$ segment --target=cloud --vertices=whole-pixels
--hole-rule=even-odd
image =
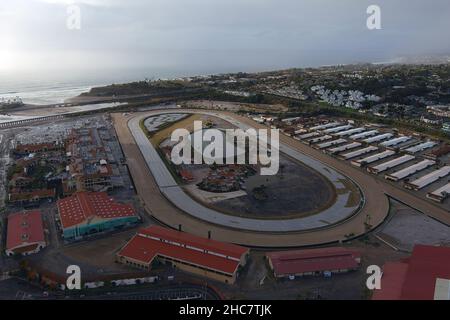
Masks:
[[[383,61],[402,54],[441,53],[450,51],[450,42],[441,40],[448,38],[450,4],[449,0],[435,0],[428,2],[419,0],[376,0],[382,11],[382,30],[370,31],[366,28],[367,8],[373,1],[367,0],[131,0],[0,0],[0,39],[3,34],[15,41],[3,50],[10,56],[17,57],[15,65],[26,69],[67,68],[90,68],[94,71],[97,66],[116,68],[170,68],[203,70],[251,70],[340,63]],[[71,3],[79,4],[81,8],[81,30],[71,31],[66,28],[67,12],[63,6]]]

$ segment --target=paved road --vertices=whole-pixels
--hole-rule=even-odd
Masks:
[[[320,152],[308,147],[306,154],[322,161],[332,167],[336,168],[341,173],[352,178],[361,188],[365,195],[366,203],[360,212],[344,222],[329,228],[293,233],[267,233],[236,230],[215,225],[195,218],[174,207],[161,193],[153,177],[147,167],[144,159],[128,127],[128,122],[131,118],[149,113],[138,113],[126,116],[114,113],[113,117],[119,139],[127,158],[127,162],[138,192],[144,203],[146,209],[154,218],[171,227],[177,228],[180,223],[184,231],[201,236],[206,236],[210,230],[214,239],[257,247],[289,247],[308,246],[336,242],[347,239],[349,235],[363,235],[366,231],[365,224],[370,216],[370,225],[377,226],[384,220],[388,212],[389,206],[388,200],[380,183],[359,171],[353,168],[344,165],[336,159],[326,156]],[[282,142],[293,147],[299,152],[303,152],[306,147],[292,139],[282,136]],[[254,127],[259,127],[253,121],[236,115],[222,113]]]
[[[346,189],[342,182],[346,177],[318,161],[304,155],[285,145],[280,145],[280,151],[316,170],[328,179],[334,186],[336,190],[340,190],[335,201],[331,206],[316,214],[305,217],[286,219],[254,219],[228,215],[204,206],[187,195],[174,179],[156,150],[140,127],[140,122],[149,115],[147,114],[134,117],[129,121],[128,126],[162,194],[181,210],[201,220],[231,228],[235,228],[243,230],[265,232],[290,232],[305,231],[318,228],[327,227],[349,218],[359,210],[359,204],[347,205],[352,192],[358,192],[356,186],[352,190]],[[200,113],[218,117],[226,121],[231,122],[239,128],[245,130],[250,127],[243,124],[226,115],[203,111],[189,112],[194,113]],[[173,113],[173,111],[155,111],[154,114]]]

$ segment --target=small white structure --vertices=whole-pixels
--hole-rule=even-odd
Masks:
[[[371,143],[373,143],[378,142],[383,140],[388,139],[394,136],[392,133],[387,133],[379,135],[369,138],[368,138],[364,140],[363,141],[370,144]]]
[[[381,148],[382,147],[386,147],[386,148],[390,147],[394,147],[400,144],[408,141],[413,138],[406,136],[402,136],[391,140],[385,141],[387,142],[380,143]]]
[[[424,143],[423,143],[410,147],[405,150],[405,152],[412,154],[413,154],[424,151],[425,150],[433,147],[437,145],[438,143],[433,141],[429,141]]]
[[[429,185],[450,174],[450,166],[445,166],[441,168],[414,181],[405,183],[405,188],[417,191]]]
[[[345,126],[341,126],[324,130],[323,132],[327,134],[332,134],[337,133],[342,131],[351,129],[353,127],[350,125],[343,125]]]
[[[352,143],[337,147],[333,148],[327,150],[328,153],[334,154],[357,148],[361,146],[361,143],[357,142],[352,142]]]
[[[355,151],[340,155],[339,158],[341,158],[344,160],[349,160],[355,158],[359,156],[365,155],[365,154],[373,152],[378,150],[378,148],[374,146],[370,146],[365,148],[356,150]]]
[[[322,135],[318,132],[313,132],[309,133],[298,136],[301,140],[303,140],[316,137]]]
[[[322,143],[323,144],[319,144],[316,146],[320,149],[324,149],[337,145],[347,142],[347,140],[345,139],[336,139],[338,140],[334,140]]]
[[[307,141],[309,144],[314,144],[325,141],[332,139],[333,137],[329,135],[324,135],[326,136],[323,136],[315,138],[312,139]]]
[[[415,159],[415,156],[409,155],[404,155],[404,156],[396,158],[390,161],[382,163],[376,166],[371,166],[367,168],[367,171],[374,174],[378,174],[385,171],[398,166],[407,162]]]
[[[385,179],[397,182],[398,181],[403,179],[414,174],[423,170],[431,166],[436,164],[436,162],[431,160],[424,160],[420,162],[396,172],[389,174],[385,175]]]
[[[356,128],[352,129],[336,133],[336,136],[341,137],[347,136],[363,132],[364,130],[365,132],[365,128]]]
[[[349,138],[353,140],[357,140],[367,138],[375,135],[379,133],[379,131],[377,130],[372,130],[370,131],[363,132],[361,133],[355,134],[349,137]]]
[[[364,165],[365,164],[369,164],[383,159],[391,156],[395,154],[395,151],[390,150],[386,150],[386,151],[373,155],[363,159],[352,161],[351,164],[355,166],[360,167]]]
[[[310,131],[321,130],[323,130],[339,126],[342,124],[339,122],[330,122],[332,123],[322,124],[324,125],[319,125],[309,128]]]
[[[450,183],[449,183],[444,186],[432,192],[427,194],[427,198],[428,198],[435,201],[440,202],[442,203],[450,194]]]

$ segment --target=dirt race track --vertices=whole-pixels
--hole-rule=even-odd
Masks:
[[[324,163],[350,178],[359,185],[365,197],[365,204],[358,214],[347,220],[335,225],[326,228],[296,233],[262,233],[232,229],[211,224],[193,217],[174,207],[161,193],[128,127],[128,121],[132,118],[146,113],[137,113],[129,115],[112,114],[118,136],[127,160],[128,166],[134,181],[135,186],[147,212],[160,222],[173,228],[177,228],[181,223],[183,231],[206,237],[210,230],[213,239],[255,247],[293,247],[318,245],[348,240],[349,236],[353,237],[362,235],[367,232],[366,221],[374,228],[383,222],[389,212],[389,202],[386,194],[391,195],[399,200],[412,205],[419,210],[445,223],[450,224],[450,215],[444,210],[424,200],[415,197],[407,192],[388,185],[350,166],[344,162],[326,155],[319,151],[309,147],[286,136],[280,135],[280,142]],[[255,128],[266,128],[251,120],[232,113],[223,113]]]

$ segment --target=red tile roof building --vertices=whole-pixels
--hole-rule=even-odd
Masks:
[[[450,299],[450,247],[437,247],[421,245],[416,245],[410,258],[397,262],[388,262],[383,267],[383,274],[381,282],[381,290],[374,291],[372,300],[419,300]],[[446,292],[442,293],[442,288],[439,288],[439,283],[446,283]],[[441,297],[443,293],[445,297]]]
[[[143,269],[150,270],[152,262],[156,259],[165,263],[169,262],[173,266],[189,272],[212,278],[227,283],[234,283],[236,279],[239,267],[245,265],[249,249],[239,246],[196,236],[186,233],[156,226],[152,226],[141,230],[123,247],[117,255],[117,259],[119,262]]]
[[[46,246],[42,217],[41,212],[37,210],[33,211],[26,211],[12,214],[8,216],[7,232],[6,255],[11,256],[17,254],[27,255],[38,252]]]
[[[361,261],[359,253],[355,251],[337,247],[325,248],[305,250],[284,251],[268,253],[266,256],[274,273],[275,277],[279,278],[295,276],[302,276],[322,274],[326,272],[335,273],[340,273],[355,270],[359,267]]]
[[[78,192],[71,196],[60,200],[57,203],[59,216],[64,238],[69,239],[80,238],[86,235],[101,232],[110,231],[121,228],[125,226],[136,224],[140,219],[131,205],[118,203],[104,192]]]

